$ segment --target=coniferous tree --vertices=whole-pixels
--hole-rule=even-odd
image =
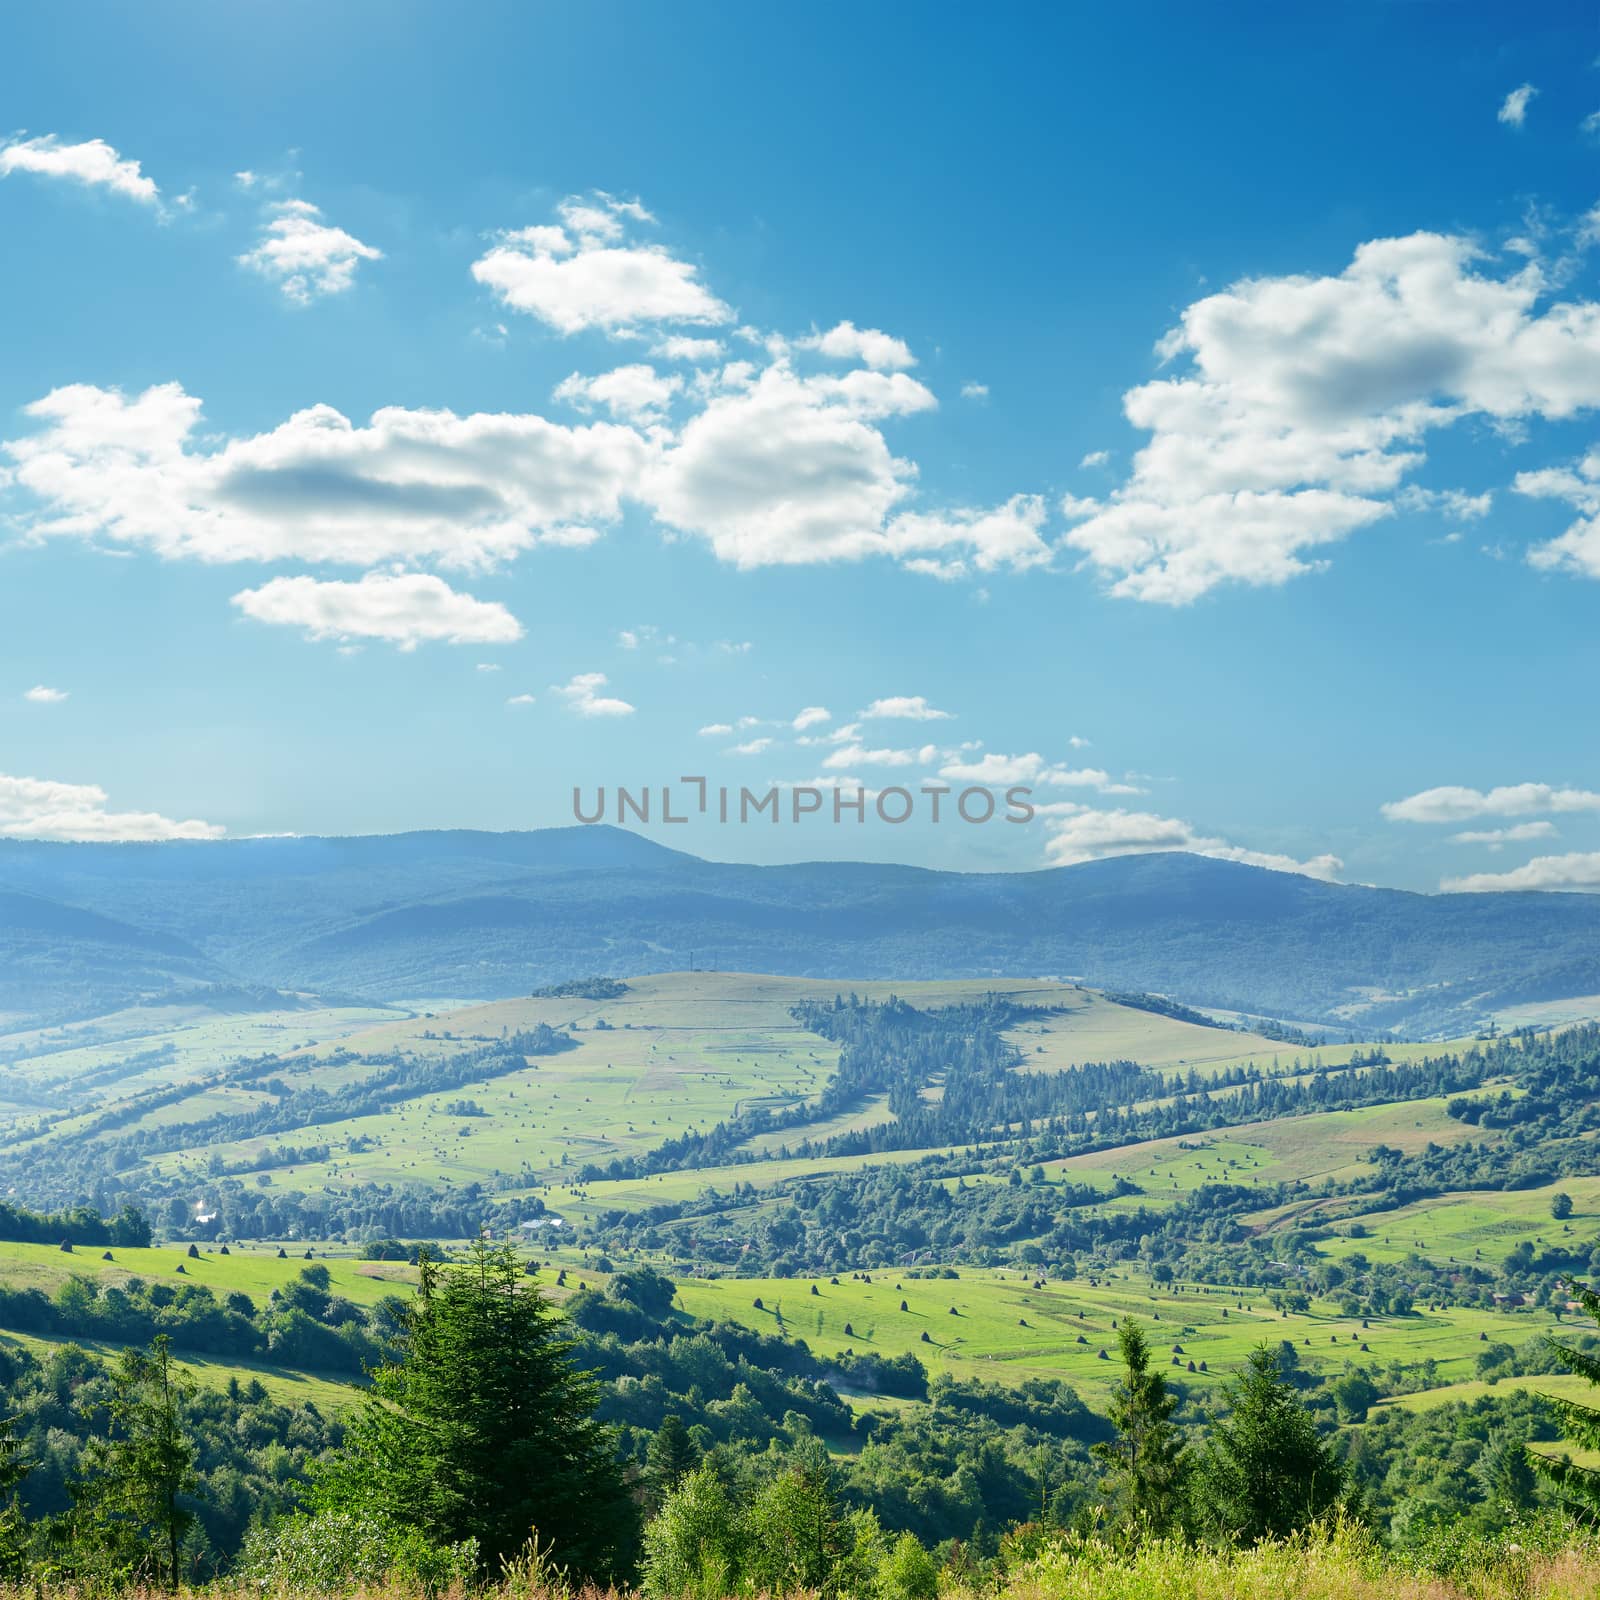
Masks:
[[[148,1352],[125,1348],[110,1373],[111,1395],[105,1407],[106,1434],[93,1438],[84,1453],[79,1477],[71,1487],[73,1503],[65,1528],[76,1567],[176,1588],[181,1574],[181,1547],[195,1517],[183,1500],[196,1488],[195,1451],[185,1433],[181,1410],[194,1388],[173,1365],[168,1337],[158,1334]]]
[[[650,1513],[658,1511],[668,1495],[699,1464],[701,1453],[678,1415],[672,1412],[665,1417],[647,1449],[644,1477]]]
[[[1567,1457],[1553,1457],[1529,1450],[1529,1461],[1534,1471],[1552,1483],[1568,1506],[1591,1520],[1600,1520],[1600,1470],[1580,1465]],[[1600,1447],[1600,1409],[1572,1400],[1547,1396],[1568,1442],[1589,1451]],[[1552,1354],[1569,1370],[1585,1378],[1590,1384],[1600,1388],[1600,1357],[1581,1352],[1547,1336],[1546,1342]],[[1568,1282],[1568,1290],[1589,1316],[1600,1323],[1600,1294],[1580,1283]]]
[[[31,1467],[16,1436],[13,1418],[0,1418],[0,1581],[17,1581],[23,1574],[27,1529],[21,1511],[15,1500],[15,1491]]]
[[[466,1264],[441,1267],[423,1256],[418,1294],[404,1321],[400,1359],[377,1369],[365,1404],[348,1426],[344,1450],[318,1480],[316,1499],[323,1508],[375,1511],[445,1547],[473,1538],[488,1571],[521,1552],[534,1532],[558,1562],[582,1577],[606,1580],[620,1575],[631,1553],[634,1524],[610,1433],[596,1421],[597,1387],[573,1367],[559,1320],[510,1248],[478,1240]]]
[[[1181,1429],[1170,1420],[1178,1402],[1151,1361],[1149,1346],[1142,1327],[1132,1319],[1124,1319],[1117,1335],[1125,1373],[1112,1396],[1107,1412],[1118,1437],[1094,1447],[1094,1453],[1109,1466],[1107,1496],[1119,1525],[1161,1537],[1181,1521],[1183,1487],[1188,1468]]]
[[[1275,1350],[1263,1343],[1249,1354],[1243,1371],[1224,1390],[1231,1414],[1217,1423],[1194,1474],[1196,1520],[1218,1541],[1253,1544],[1270,1537],[1284,1537],[1349,1504],[1350,1490],[1342,1464],[1317,1432],[1316,1423],[1283,1373]]]

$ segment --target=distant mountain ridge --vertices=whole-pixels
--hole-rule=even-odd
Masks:
[[[619,976],[698,965],[841,979],[1069,974],[1098,985],[1168,994],[1183,1001],[1311,1021],[1360,1016],[1360,1025],[1432,1033],[1472,1026],[1491,1008],[1600,991],[1600,895],[1427,895],[1325,882],[1187,854],[1140,855],[1036,872],[969,874],[851,862],[762,867],[710,862],[606,825],[497,834],[460,831],[359,837],[118,844],[0,840],[0,1014],[52,1017],[105,1010],[175,986],[217,984],[364,995],[492,998],[595,972]]]

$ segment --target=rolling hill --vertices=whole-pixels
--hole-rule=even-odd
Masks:
[[[625,976],[694,964],[814,977],[899,979],[1067,974],[1101,986],[1164,992],[1188,1002],[1287,1018],[1429,1033],[1459,1032],[1500,1007],[1600,993],[1600,897],[1588,895],[1430,895],[1330,883],[1187,854],[1135,856],[1029,873],[964,874],[852,862],[759,867],[706,861],[608,826],[519,833],[430,832],[391,836],[122,844],[0,841],[0,1013],[33,1018],[91,1015],[176,986],[220,983],[378,999],[418,996],[492,999],[591,972]]]

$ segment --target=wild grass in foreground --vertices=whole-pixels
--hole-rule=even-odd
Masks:
[[[1450,1536],[1427,1554],[1402,1558],[1384,1550],[1357,1524],[1324,1525],[1282,1541],[1269,1540],[1247,1549],[1211,1549],[1173,1540],[1153,1540],[1131,1546],[1073,1535],[1047,1545],[989,1580],[965,1580],[946,1570],[933,1587],[881,1580],[865,1588],[786,1591],[831,1600],[1591,1600],[1600,1595],[1600,1541],[1566,1521],[1552,1518],[1489,1541]],[[635,1600],[636,1591],[570,1585],[550,1563],[536,1558],[510,1564],[499,1582],[472,1587],[457,1579],[441,1584],[415,1572],[395,1572],[385,1579],[323,1590],[301,1579],[277,1588],[234,1580],[180,1591],[217,1600],[280,1600],[323,1593],[344,1600]],[[0,1600],[103,1600],[109,1590],[44,1582],[0,1587]],[[752,1600],[757,1591],[742,1589],[723,1595],[696,1593],[680,1600]],[[171,1590],[120,1590],[119,1600],[162,1600]]]

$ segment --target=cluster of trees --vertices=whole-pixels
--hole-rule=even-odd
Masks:
[[[260,1306],[242,1290],[218,1296],[206,1285],[180,1280],[147,1281],[136,1277],[117,1283],[86,1275],[72,1275],[51,1298],[37,1288],[0,1288],[0,1327],[31,1333],[133,1344],[164,1338],[176,1349],[209,1356],[256,1361],[359,1379],[389,1351],[406,1315],[406,1300],[390,1295],[367,1309],[333,1292],[329,1268],[314,1262]]]

